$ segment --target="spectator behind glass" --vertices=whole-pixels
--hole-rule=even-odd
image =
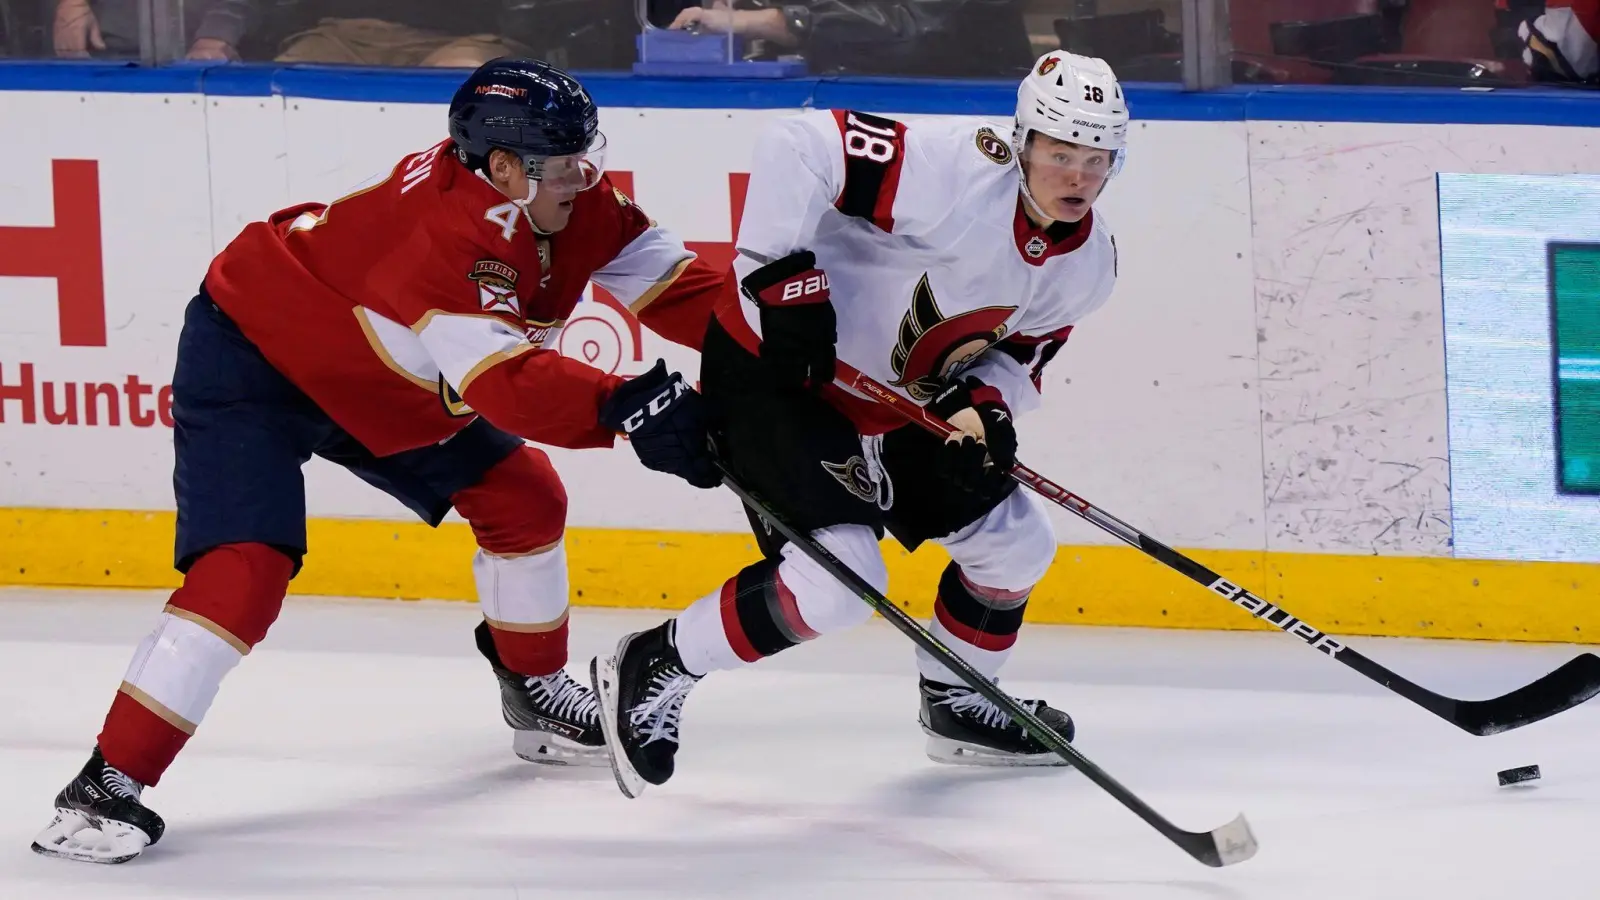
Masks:
[[[1518,31],[1519,37],[1527,44],[1522,56],[1535,80],[1561,83],[1595,85],[1600,81],[1600,52],[1595,39],[1600,38],[1600,0],[1549,0],[1543,13],[1531,22],[1523,22]]]
[[[768,57],[796,53],[804,56],[813,72],[963,77],[1012,77],[1026,71],[1034,56],[1023,19],[1021,0],[807,0],[787,3],[752,0],[731,7],[723,0],[710,8],[680,3],[670,29],[733,33],[766,43],[760,54]],[[664,11],[652,3],[652,19]]]
[[[55,56],[65,58],[108,57],[135,57],[139,55],[138,30],[138,0],[102,0],[92,3],[88,0],[59,0],[55,5],[52,27],[52,44]]]
[[[482,0],[442,3],[431,0],[323,0],[314,5],[296,0],[211,0],[205,6],[187,57],[194,60],[239,60],[241,42],[258,29],[269,32],[267,52],[277,61],[292,63],[323,63],[405,67],[416,66],[475,67],[498,56],[530,56],[528,46],[497,34],[501,3]],[[287,33],[272,49],[270,38]]]

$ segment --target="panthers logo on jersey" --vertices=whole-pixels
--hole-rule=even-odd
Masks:
[[[912,302],[899,327],[897,344],[891,352],[891,366],[896,376],[893,385],[905,388],[909,395],[921,402],[929,401],[944,387],[948,379],[958,373],[991,346],[1004,338],[1008,330],[1006,321],[1017,309],[1012,306],[983,307],[946,318],[940,310],[926,272],[913,290]]]

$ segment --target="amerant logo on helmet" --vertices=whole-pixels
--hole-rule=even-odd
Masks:
[[[528,92],[526,88],[495,84],[480,85],[475,88],[475,92],[480,95],[494,95],[512,98],[519,98],[527,96]]]

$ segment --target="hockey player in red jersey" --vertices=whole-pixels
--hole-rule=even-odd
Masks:
[[[1042,57],[1021,85],[1009,140],[993,127],[955,118],[907,123],[845,110],[811,112],[776,121],[756,146],[734,267],[743,294],[727,293],[703,343],[701,380],[719,451],[734,477],[882,592],[888,577],[877,541],[885,530],[909,549],[938,542],[952,557],[938,584],[932,633],[983,675],[996,678],[1017,638],[1030,592],[1052,562],[1057,543],[1043,504],[1006,476],[1016,457],[1014,417],[1039,407],[1043,370],[1078,322],[1108,301],[1115,281],[1117,252],[1108,226],[1093,205],[1122,162],[1129,115],[1117,81],[1105,62],[1057,51]],[[737,668],[869,618],[872,610],[827,571],[751,516],[764,556],[658,628],[623,638],[614,654],[591,665],[617,783],[629,797],[672,776],[683,701],[699,678],[715,670]],[[920,721],[935,761],[987,765],[1059,765],[1062,761],[930,655],[919,652]],[[836,360],[849,364],[956,425],[958,437],[944,442],[832,382]],[[1022,704],[1071,741],[1073,720],[1037,699]]]
[[[547,349],[591,279],[621,299],[655,332],[698,349],[723,273],[711,270],[605,180],[597,109],[578,81],[543,63],[503,58],[484,65],[459,88],[449,108],[449,140],[403,158],[383,179],[330,204],[305,204],[250,225],[215,259],[186,314],[174,372],[176,565],[185,579],[134,654],[87,766],[57,797],[55,819],[32,845],[40,853],[93,862],[124,862],[161,838],[165,824],[141,802],[201,722],[224,677],[266,634],[307,549],[302,465],[314,454],[338,463],[436,525],[453,507],[471,524],[479,548],[472,562],[484,619],[476,640],[495,673],[516,753],[534,761],[605,765],[595,700],[588,686],[566,675],[568,583],[564,550],[565,492],[547,457],[523,439],[570,448],[607,447],[625,429],[643,464],[709,488],[719,481],[707,447],[699,396],[662,364],[628,382]]]

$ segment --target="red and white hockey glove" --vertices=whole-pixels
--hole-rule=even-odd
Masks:
[[[817,390],[833,380],[836,360],[836,316],[831,301],[827,276],[818,267],[812,251],[797,251],[753,271],[740,282],[743,293],[759,307],[762,332],[760,357],[779,386]]]
[[[941,475],[966,491],[976,493],[992,490],[1002,485],[1016,462],[1017,437],[1011,412],[997,389],[969,376],[952,383],[928,404],[928,410],[957,429],[943,444],[938,464]]]

